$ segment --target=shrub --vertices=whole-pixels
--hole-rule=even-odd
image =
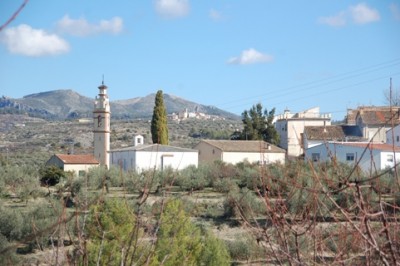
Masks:
[[[95,189],[99,189],[103,188],[106,175],[107,171],[105,168],[99,167],[92,167],[94,168],[90,168],[87,174],[87,180],[88,188]]]
[[[227,244],[230,255],[232,259],[237,260],[244,260],[248,261],[251,257],[251,252],[250,247],[246,241],[244,240],[239,240],[237,241],[229,241]]]
[[[177,176],[177,173],[171,167],[167,167],[161,171],[160,170],[154,171],[155,180],[157,180],[162,187],[171,186],[169,185],[174,185],[175,180]]]
[[[251,190],[256,191],[257,188],[261,188],[261,183],[259,167],[254,165],[248,164],[244,164],[241,168],[239,173],[240,179],[240,184],[238,184],[242,187],[246,187]]]
[[[40,171],[40,177],[41,175],[40,181],[42,185],[49,186],[53,186],[59,183],[61,178],[65,178],[65,174],[63,170],[56,166],[49,166],[42,168]]]
[[[4,236],[7,240],[11,242],[12,241],[18,240],[21,238],[23,229],[23,219],[21,213],[13,209],[2,207],[0,209],[1,216],[0,214],[0,234]]]
[[[0,262],[4,265],[18,265],[20,264],[20,260],[17,257],[13,249],[7,250],[7,248],[9,248],[10,243],[5,236],[3,236],[0,232]]]
[[[254,193],[253,191],[246,189],[248,188],[243,188],[239,192],[234,190],[229,193],[225,202],[224,203],[224,208],[225,212],[224,213],[225,217],[251,219],[260,214],[265,214],[266,210],[265,207],[259,199]]]
[[[160,229],[157,236],[155,257],[153,259],[153,264],[158,265],[162,262],[163,265],[193,265],[197,264],[201,258],[200,256],[202,249],[201,237],[200,230],[190,221],[189,217],[183,209],[183,203],[179,200],[170,200],[166,203],[164,211],[161,217],[161,222]]]
[[[130,254],[125,254],[121,250],[128,251],[133,243],[130,241],[132,237],[139,237],[139,235],[133,235],[136,217],[131,212],[131,208],[121,200],[115,199],[108,199],[104,201],[100,201],[91,207],[91,214],[88,218],[87,227],[87,235],[90,240],[88,247],[89,264],[93,265],[99,262],[103,265],[121,265],[125,258],[129,258],[134,255],[133,252],[134,248],[130,249]],[[140,230],[136,231],[140,234]]]
[[[230,262],[231,258],[227,247],[225,243],[221,240],[215,237],[210,231],[207,231],[202,234],[205,235],[203,243],[203,248],[200,256],[201,258],[202,265],[215,266],[231,265]]]
[[[229,178],[221,178],[219,179],[214,181],[213,186],[214,190],[218,192],[225,193],[227,193],[237,188],[237,183],[233,180]]]
[[[201,190],[203,189],[209,184],[206,178],[202,175],[196,175],[196,171],[191,167],[190,168],[183,170],[179,175],[175,183],[177,185],[183,190],[188,191]]]

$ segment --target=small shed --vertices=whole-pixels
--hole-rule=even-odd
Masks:
[[[52,165],[56,166],[65,171],[70,171],[75,173],[75,176],[81,176],[85,174],[90,168],[95,167],[100,165],[99,163],[92,154],[74,155],[76,154],[55,154],[46,162],[46,166],[50,166]]]

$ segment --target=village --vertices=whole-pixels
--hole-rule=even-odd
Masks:
[[[141,171],[151,169],[165,169],[169,167],[173,169],[180,170],[191,166],[218,161],[230,164],[236,164],[242,162],[256,163],[262,165],[274,163],[283,163],[287,160],[299,158],[316,162],[336,161],[359,167],[364,171],[371,173],[389,168],[393,168],[400,159],[400,142],[399,107],[381,106],[361,106],[356,109],[348,109],[344,124],[332,125],[331,114],[320,113],[320,108],[316,107],[297,113],[292,113],[288,109],[282,114],[275,116],[274,123],[275,128],[279,135],[280,143],[276,145],[260,140],[247,141],[243,140],[221,140],[201,139],[192,149],[152,143],[147,143],[142,135],[135,135],[131,147],[110,150],[110,106],[106,87],[103,83],[99,88],[99,94],[96,98],[94,113],[94,156],[75,154],[56,154],[45,164],[55,165],[66,171],[71,171],[78,175],[83,175],[93,166],[104,165],[107,169],[111,166],[118,167],[126,171]],[[169,115],[169,120],[202,119],[211,119],[203,113],[189,112],[185,110],[178,114]]]
[[[52,1],[6,0],[1,3],[0,42],[1,65],[0,96],[0,265],[42,266],[139,265],[189,266],[366,265],[400,265],[400,127],[399,46],[400,4],[396,1],[262,1],[196,1],[192,0],[114,1]]]
[[[273,144],[262,139],[248,141],[249,133],[242,129],[243,139],[214,139],[196,135],[199,127],[198,121],[213,123],[216,127],[229,129],[237,137],[239,124],[214,117],[204,120],[184,110],[178,118],[168,117],[169,127],[192,126],[184,132],[195,137],[185,140],[185,146],[158,143],[149,132],[154,120],[119,121],[113,122],[107,86],[102,83],[94,100],[92,120],[44,123],[34,119],[26,125],[17,114],[4,132],[19,132],[27,140],[43,131],[44,125],[50,125],[56,130],[51,134],[71,136],[57,144],[57,138],[47,145],[42,144],[15,146],[0,157],[0,210],[4,214],[0,219],[0,232],[4,239],[0,246],[0,260],[7,265],[23,262],[44,265],[74,265],[86,260],[89,264],[108,259],[121,250],[127,250],[132,262],[145,265],[147,260],[158,260],[170,255],[177,261],[188,259],[216,262],[220,265],[277,265],[282,261],[299,264],[319,261],[329,265],[347,259],[357,265],[397,259],[397,255],[398,237],[400,195],[398,191],[397,163],[400,156],[399,107],[364,106],[349,110],[343,123],[332,123],[331,114],[320,113],[320,107],[314,107],[302,112],[292,113],[288,110],[271,118],[280,142]],[[184,233],[191,236],[191,242],[180,238],[163,237],[159,232],[166,230],[178,230],[183,226],[192,228]],[[182,258],[180,252],[189,252],[195,243],[203,243],[199,253],[187,254]],[[368,245],[379,248],[381,253],[365,251]],[[168,216],[177,217],[174,223],[159,220]],[[116,258],[119,264],[129,256],[121,253]],[[179,246],[160,244],[174,240]],[[35,226],[21,222],[30,219]],[[360,238],[364,238],[364,245],[357,245]],[[371,234],[364,232],[372,225]],[[50,151],[59,151],[46,158]],[[31,132],[35,126],[40,132]],[[374,245],[372,239],[382,244]],[[131,234],[126,234],[126,230],[133,230]],[[176,131],[172,138],[178,138]],[[216,241],[209,247],[209,241]],[[389,230],[383,235],[379,232]]]

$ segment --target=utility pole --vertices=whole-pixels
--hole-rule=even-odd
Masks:
[[[397,183],[400,188],[400,180],[398,175],[397,166],[397,162],[395,146],[396,146],[394,141],[395,141],[394,133],[395,135],[394,126],[394,116],[395,116],[392,111],[392,78],[390,78],[390,97],[389,101],[390,105],[391,123],[391,129],[392,133],[391,135],[392,139],[393,153],[393,161],[394,167],[393,167],[395,178],[397,179]],[[398,110],[396,113],[397,115],[397,119],[400,119]]]

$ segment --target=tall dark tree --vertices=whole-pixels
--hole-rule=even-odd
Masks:
[[[168,145],[169,142],[168,139],[167,113],[164,105],[163,94],[162,90],[159,90],[156,95],[155,99],[155,103],[151,124],[151,129],[152,139],[153,143]]]
[[[276,130],[273,124],[273,121],[275,113],[275,108],[268,112],[267,108],[263,111],[262,103],[257,103],[259,104],[253,106],[250,110],[245,110],[242,114],[242,121],[244,126],[243,131],[238,133],[234,134],[233,138],[243,140],[263,140],[276,145],[279,143],[279,135]]]

